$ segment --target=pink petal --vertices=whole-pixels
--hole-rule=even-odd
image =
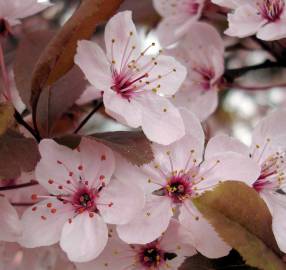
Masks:
[[[169,96],[175,94],[179,89],[186,77],[187,71],[185,67],[173,57],[162,55],[158,55],[155,60],[157,64],[155,66],[149,74],[148,80],[150,83],[143,88],[150,90],[154,90],[160,94]],[[150,57],[145,57],[146,61]]]
[[[113,175],[115,168],[115,161],[113,153],[110,148],[107,147],[101,143],[96,142],[96,141],[91,139],[83,138],[77,150],[76,150],[79,154],[81,163],[76,166],[81,166],[82,174],[81,179],[84,181],[88,181],[90,187],[98,187],[102,181],[103,183],[108,184],[112,175]]]
[[[129,224],[117,226],[117,231],[120,238],[127,243],[132,244],[145,244],[150,242],[154,240],[160,236],[167,228],[169,224],[170,220],[173,215],[171,204],[171,200],[165,197],[149,195],[151,196],[147,198],[146,206]]]
[[[119,94],[111,90],[109,90],[104,93],[103,99],[105,107],[107,113],[121,123],[132,127],[135,128],[139,127],[141,123],[141,114],[142,114],[140,105],[138,103],[137,99],[133,98],[129,100],[123,97]]]
[[[142,167],[138,167],[134,165],[129,162],[119,154],[115,154],[116,160],[116,169],[114,175],[117,179],[128,180],[126,181],[130,180],[130,183],[137,185],[141,188],[144,193],[149,194],[158,189],[158,185],[149,182],[148,180],[150,176],[143,170],[142,170],[145,166],[147,167],[148,165],[143,165]]]
[[[185,32],[181,33],[178,34],[177,29],[181,26],[190,21],[190,19],[186,16],[185,16],[181,14],[180,15],[167,17],[162,19],[157,28],[156,33],[159,39],[161,46],[166,47],[174,43],[183,37],[184,33]],[[193,22],[192,18],[191,22]]]
[[[249,151],[250,151],[248,147],[238,140],[227,135],[222,134],[214,137],[210,139],[206,147],[205,154],[205,159],[209,159],[213,156],[224,153],[229,151],[239,153],[245,156],[249,156]]]
[[[170,252],[171,253],[175,253],[180,257],[184,259],[186,259],[183,257],[188,257],[192,256],[196,254],[196,249],[189,242],[187,236],[188,232],[177,220],[172,218],[168,228],[167,229],[164,233],[160,240],[160,247],[161,247],[166,251]]]
[[[286,31],[285,27],[286,21],[285,19],[281,19],[277,21],[272,23],[269,23],[265,25],[258,31],[257,36],[259,39],[269,41],[279,40],[285,38],[286,36]]]
[[[249,4],[246,4],[236,9],[234,13],[228,15],[229,27],[225,32],[227,35],[239,37],[241,38],[253,35],[254,34],[268,21],[264,19],[258,13],[257,15],[257,11],[256,7]]]
[[[3,241],[14,242],[18,240],[22,233],[22,225],[19,219],[18,213],[15,209],[10,203],[7,198],[1,195],[0,196],[0,229],[1,227],[0,234],[0,241]]]
[[[210,0],[214,3],[218,5],[232,9],[238,8],[240,6],[245,4],[249,4],[250,1],[248,0]]]
[[[172,101],[176,106],[185,108],[189,110],[195,114],[198,118],[201,121],[205,121],[216,109],[218,105],[218,94],[216,90],[207,90],[209,91],[199,93],[199,95],[198,96],[197,91],[193,91],[190,87],[189,89],[183,90],[183,89],[178,92],[175,96],[175,97],[171,99]]]
[[[30,248],[52,245],[59,241],[62,229],[66,221],[74,216],[73,210],[71,206],[67,204],[65,205],[60,201],[56,199],[49,199],[41,202],[27,209],[24,213],[21,220],[23,225],[23,235],[20,239],[19,242],[22,246]],[[56,209],[56,211],[52,213],[52,209]],[[47,207],[50,203],[51,207]]]
[[[143,209],[145,203],[145,199],[144,194],[140,188],[136,184],[131,182],[126,179],[118,179],[114,178],[106,188],[103,188],[102,192],[100,192],[100,196],[98,200],[98,208],[102,217],[106,223],[115,224],[125,224],[129,222],[134,218],[137,213]]]
[[[112,76],[110,68],[110,64],[107,59],[105,54],[101,48],[95,43],[87,40],[83,40],[78,42],[77,53],[75,56],[74,62],[80,67],[89,82],[95,87],[99,90],[104,91],[110,88],[112,84]]]
[[[33,15],[42,11],[52,5],[49,3],[40,3],[36,0],[27,0],[23,1],[19,0],[13,0],[15,1],[11,1],[11,6],[14,7],[10,9],[6,15],[8,18],[12,20],[24,18],[29,16]]]
[[[277,193],[263,192],[262,196],[265,201],[267,204],[272,215],[272,229],[278,245],[281,251],[285,253],[286,251],[286,233],[285,235],[286,227],[286,222],[285,218],[286,212],[286,200],[285,195],[279,194]]]
[[[78,215],[73,219],[71,223],[67,222],[64,225],[60,241],[61,248],[66,252],[69,259],[74,262],[84,262],[89,261],[98,257],[105,247],[107,243],[108,239],[108,231],[107,226],[99,215],[96,214],[92,217],[90,217],[88,211]]]
[[[107,55],[107,57],[110,62],[115,61],[114,68],[119,71],[129,62],[136,59],[140,55],[140,50],[135,26],[132,20],[132,11],[123,11],[125,12],[120,12],[113,16],[108,22],[105,28],[105,40]]]
[[[134,261],[137,255],[137,253],[127,244],[120,240],[115,232],[113,232],[113,227],[109,235],[109,240],[104,250],[95,260],[85,263],[77,263],[76,265],[78,270],[93,270],[97,269],[99,270],[103,269],[110,270],[126,270],[130,266],[134,265]]]
[[[159,143],[165,145],[167,145],[183,137],[185,133],[184,123],[178,109],[176,109],[169,100],[154,93],[150,92],[151,93],[146,93],[142,97],[140,101],[141,108],[143,112],[142,115],[142,128],[145,134],[151,141]]]
[[[39,150],[42,157],[35,170],[35,174],[37,181],[51,193],[54,194],[66,194],[71,193],[69,185],[67,185],[66,181],[71,178],[70,173],[73,173],[73,177],[77,177],[80,172],[77,167],[80,165],[80,160],[77,152],[72,150],[67,147],[58,144],[54,141],[50,139],[45,139],[40,142],[39,146]]]
[[[200,253],[209,258],[219,258],[227,255],[232,248],[226,244],[219,236],[211,225],[202,215],[196,208],[191,201],[186,201],[181,208],[179,219],[180,222],[189,233],[189,240]]]
[[[206,190],[210,189],[214,187],[221,182],[230,180],[235,181],[241,181],[251,186],[256,181],[260,174],[260,166],[254,161],[248,157],[243,155],[232,152],[227,152],[223,153],[220,153],[216,155],[212,155],[211,158],[202,163],[200,167],[199,177],[203,177],[205,179],[195,186],[198,188],[198,192],[202,192]]]
[[[258,161],[262,162],[270,156],[278,151],[280,151],[286,147],[286,142],[285,138],[286,134],[286,110],[278,110],[272,112],[266,117],[258,123],[254,130],[252,137],[252,153],[254,153],[253,158]],[[256,147],[259,146],[259,148]]]

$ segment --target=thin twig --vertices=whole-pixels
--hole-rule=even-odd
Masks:
[[[18,189],[32,186],[37,185],[38,185],[38,182],[36,181],[30,181],[32,182],[24,183],[25,184],[12,185],[8,186],[0,187],[0,191],[4,191]]]
[[[99,102],[95,107],[86,117],[80,124],[74,132],[74,134],[77,134],[82,128],[89,120],[98,110],[103,104],[102,100],[101,102],[100,100]]]
[[[268,90],[272,88],[275,88],[279,87],[281,88],[286,87],[286,83],[282,84],[273,85],[261,86],[245,86],[240,84],[234,83],[235,84],[230,84],[230,87],[235,88],[236,88],[249,91],[255,91],[264,90]]]
[[[275,62],[268,60],[266,60],[266,61],[260,64],[233,69],[229,69],[225,71],[224,76],[224,77],[227,81],[228,82],[232,83],[234,80],[251,71],[269,68],[276,68],[274,67],[286,68],[286,64],[281,62]]]
[[[20,113],[15,109],[14,117],[18,124],[19,124],[26,128],[33,136],[37,141],[38,142],[42,141],[41,140],[41,138],[29,124],[24,121]]]

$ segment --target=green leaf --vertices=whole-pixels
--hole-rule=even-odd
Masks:
[[[13,106],[9,103],[5,103],[7,104],[0,104],[0,135],[4,134],[9,127],[13,124],[14,120],[14,110]]]
[[[248,265],[265,270],[286,270],[286,265],[279,256],[281,255],[273,234],[271,225],[272,221],[271,215],[266,205],[257,192],[243,183],[235,181],[228,181],[221,184],[212,191],[208,191],[201,196],[192,200],[196,206],[209,221],[222,238],[222,239],[239,252]]]

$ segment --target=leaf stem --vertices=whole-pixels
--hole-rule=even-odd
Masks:
[[[94,114],[98,111],[103,104],[103,101],[102,100],[98,101],[98,102],[94,108],[85,118],[86,119],[82,119],[84,120],[82,121],[74,132],[74,134],[77,134],[82,128],[89,120],[93,115]]]
[[[28,123],[24,121],[20,113],[15,109],[14,116],[15,119],[19,125],[21,125],[27,129],[33,136],[37,141],[38,142],[42,141],[41,140],[41,137],[39,135]]]

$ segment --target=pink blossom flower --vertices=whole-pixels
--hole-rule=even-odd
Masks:
[[[77,149],[72,150],[64,146],[59,145],[52,140],[42,140],[39,147],[42,158],[36,168],[35,175],[40,184],[46,188],[52,196],[32,196],[45,199],[27,210],[23,215],[22,220],[24,229],[23,236],[19,243],[28,248],[51,245],[59,241],[62,248],[67,254],[70,260],[80,262],[91,260],[97,257],[105,247],[108,237],[108,231],[106,223],[115,224],[125,224],[143,207],[144,198],[140,189],[136,186],[115,178],[111,179],[115,165],[112,150],[99,143],[84,138]]]
[[[206,120],[215,110],[218,104],[218,94],[219,86],[224,70],[224,46],[223,41],[216,29],[210,25],[205,23],[197,22],[190,26],[188,35],[180,42],[178,46],[173,49],[167,51],[167,53],[174,56],[188,68],[188,75],[186,79],[178,92],[174,94],[171,100],[178,107],[184,107],[192,111],[202,121]]]
[[[157,32],[160,42],[162,46],[167,46],[177,41],[185,35],[188,31],[193,22],[197,21],[201,17],[203,9],[205,4],[205,0],[153,0],[153,3],[156,10],[163,18],[158,27]]]
[[[286,223],[285,219],[286,213],[286,196],[283,190],[285,187],[286,161],[286,110],[278,110],[270,114],[258,124],[254,130],[252,137],[252,143],[250,147],[248,147],[237,140],[229,138],[228,136],[222,135],[218,136],[209,143],[212,152],[224,152],[226,148],[249,157],[260,167],[260,172],[252,186],[262,197],[268,206],[273,218],[272,225],[274,234],[280,249],[284,252],[286,252],[286,233],[285,235]],[[211,156],[207,151],[205,156]]]
[[[0,0],[0,35],[5,34],[11,31],[11,27],[15,25],[20,24],[20,19],[30,16],[42,11],[51,5],[50,3],[41,3],[36,0]]]
[[[11,205],[9,201],[4,195],[0,194],[0,229],[1,227],[0,234],[0,241],[3,241],[14,242],[18,240],[22,233],[22,226],[17,212],[13,206]]]
[[[120,240],[114,231],[111,228],[109,242],[106,248],[98,258],[90,262],[82,264],[77,264],[77,270],[92,270],[96,269],[117,270],[125,270],[129,269],[144,270],[150,269],[151,270],[161,270],[165,269],[176,270],[184,262],[185,258],[194,255],[196,252],[194,248],[188,243],[186,243],[186,232],[183,231],[176,220],[171,220],[170,224],[166,232],[161,237],[150,243],[143,245],[129,245]]]
[[[278,40],[286,37],[286,31],[285,27],[286,19],[286,13],[285,0],[256,0],[252,1],[244,0],[212,0],[213,3],[233,9],[234,9],[234,12],[228,15],[229,28],[227,29],[225,33],[231,36],[234,36],[242,38],[256,34],[256,36],[260,39],[269,41]]]
[[[106,53],[96,44],[90,41],[79,41],[78,46],[77,53],[75,57],[75,62],[83,71],[89,82],[99,90],[103,92],[103,100],[107,113],[120,122],[134,128],[141,126],[145,134],[151,140],[163,144],[169,144],[184,136],[184,125],[178,110],[173,105],[165,96],[171,96],[178,90],[186,76],[186,69],[172,57],[166,56],[160,54],[153,57],[145,54],[154,44],[150,44],[150,46],[140,52],[135,25],[133,24],[130,10],[116,14],[107,24],[105,30],[105,35]]]
[[[128,243],[133,243],[144,244],[152,241],[161,235],[167,228],[171,218],[174,214],[178,216],[180,223],[184,226],[189,227],[192,233],[192,243],[197,250],[207,257],[214,258],[224,256],[229,252],[230,248],[227,244],[223,242],[213,228],[194,206],[191,199],[214,187],[219,183],[230,179],[246,181],[250,186],[257,178],[259,173],[259,169],[255,162],[244,156],[233,152],[216,153],[210,158],[203,159],[204,144],[205,138],[198,119],[189,112],[185,111],[185,115],[188,123],[187,129],[188,133],[185,137],[169,146],[163,146],[155,144],[152,145],[155,157],[154,161],[139,168],[133,167],[121,161],[117,168],[116,175],[121,178],[136,179],[145,191],[146,195],[146,204],[144,210],[139,213],[130,223],[118,226],[117,230],[120,238]],[[205,150],[208,151],[208,145]]]

